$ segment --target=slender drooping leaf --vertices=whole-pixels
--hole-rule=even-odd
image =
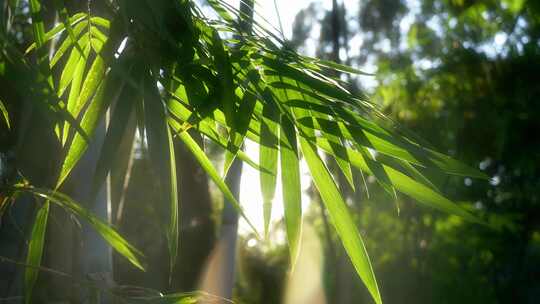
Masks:
[[[44,233],[45,227],[41,227],[42,221],[47,221],[47,215],[43,211],[43,215],[39,215],[42,210],[48,210],[48,201],[55,203],[68,211],[88,222],[107,242],[113,248],[139,269],[145,270],[140,260],[143,254],[130,244],[111,227],[105,222],[94,215],[93,213],[86,209],[66,195],[59,192],[45,189],[24,186],[15,188],[16,190],[30,193],[38,197],[46,199],[47,203],[43,205],[38,213],[32,234],[37,233]],[[37,258],[33,255],[38,253],[30,249],[42,247],[44,243],[40,243],[38,238],[34,248],[31,241],[29,252],[32,252],[32,260],[37,262]],[[40,263],[34,264],[27,261],[28,264],[38,266]],[[39,225],[37,225],[39,219]]]
[[[2,100],[0,100],[0,110],[2,113],[2,115],[6,124],[9,130],[11,128],[10,125],[9,113],[8,112]]]
[[[472,222],[484,224],[482,221],[470,213],[449,200],[431,188],[413,179],[405,174],[387,166],[382,165],[383,168],[393,186],[399,191],[411,197],[421,203],[427,206],[452,214],[457,215]],[[345,147],[339,154],[333,154],[339,158],[343,153],[347,154],[348,159],[350,159],[352,165],[369,174],[373,174],[370,169],[361,153]],[[317,140],[317,144],[320,148],[329,153],[333,153],[327,141],[322,139]]]
[[[278,125],[276,121],[279,116],[276,109],[274,109],[273,104],[264,104],[262,121],[260,125],[260,134],[261,138],[259,152],[260,157],[259,162],[261,166],[270,170],[270,172],[260,172],[260,183],[263,200],[263,212],[265,236],[267,236],[271,217],[272,203],[275,193],[277,176],[278,156]]]
[[[237,131],[232,140],[230,147],[226,152],[224,166],[224,172],[223,176],[226,176],[229,168],[236,156],[243,142],[249,127],[250,122],[256,102],[256,98],[253,94],[249,92],[245,92],[239,109],[237,123],[238,121]],[[230,149],[233,152],[229,152]]]
[[[62,96],[64,92],[73,79],[76,78],[78,73],[83,74],[83,70],[78,70],[80,63],[81,56],[85,64],[89,51],[86,47],[88,44],[88,37],[84,36],[78,43],[80,48],[88,50],[80,52],[76,48],[72,50],[65,65],[61,75],[58,87],[58,96]],[[70,106],[68,103],[68,107],[74,109],[75,105]]]
[[[104,78],[106,67],[104,60],[99,54],[95,59],[90,68],[83,83],[81,90],[75,105],[73,115],[77,116],[80,111],[85,106],[87,101],[96,93],[97,89],[101,84]]]
[[[47,222],[49,210],[49,202],[45,202],[39,209],[36,215],[32,228],[29,240],[28,250],[26,260],[26,264],[33,266],[40,266],[43,252]],[[25,269],[24,285],[25,295],[25,303],[27,304],[31,303],[33,289],[37,279],[39,271],[37,268],[29,267]]]
[[[71,116],[76,119],[78,113],[75,113],[77,106],[77,102],[80,90],[84,75],[84,71],[86,66],[86,61],[85,57],[87,57],[90,51],[90,47],[87,42],[84,48],[84,56],[79,56],[78,55],[79,59],[73,73],[70,90],[69,91],[66,109]],[[66,121],[64,125],[62,140],[62,144],[65,144],[68,136],[69,130],[69,123]],[[60,91],[58,95],[62,95]]]
[[[105,80],[104,83],[98,89],[83,117],[80,125],[85,134],[76,133],[69,147],[63,163],[57,184],[57,187],[61,185],[76,164],[82,156],[88,145],[88,141],[92,136],[98,124],[103,117],[103,116],[110,100],[110,96],[105,97],[105,91],[110,91],[105,88],[107,85]],[[112,85],[114,89],[114,84],[112,84]]]
[[[314,145],[303,138],[300,138],[301,149],[307,163],[314,182],[328,211],[329,215],[336,230],[350,259],[358,274],[366,286],[374,300],[378,304],[382,303],[378,287],[368,254],[360,234],[357,229],[349,210],[328,170],[317,153],[317,149]]]
[[[300,237],[301,233],[302,217],[301,190],[299,160],[296,133],[293,123],[287,117],[282,116],[280,131],[280,148],[281,176],[283,196],[283,204],[285,221],[290,258],[291,269],[294,269],[298,257]]]
[[[32,28],[35,41],[37,48],[40,48],[46,41],[44,25],[43,20],[41,14],[42,14],[41,9],[41,4],[39,0],[30,0],[29,2],[30,6],[30,10],[32,14]]]
[[[65,25],[62,23],[56,26],[48,32],[44,33],[42,41],[40,43],[36,38],[36,41],[29,46],[25,51],[25,54],[29,53],[35,49],[39,46],[55,37],[65,29]],[[79,13],[75,14],[69,18],[71,26],[73,26],[83,20],[87,15],[86,13]],[[38,2],[40,1],[35,1]]]
[[[52,69],[72,46],[78,47],[76,45],[78,41],[78,43],[80,48],[84,50],[85,49],[81,45],[84,38],[88,42],[88,35],[83,35],[80,40],[74,40],[73,41],[71,37],[67,37],[60,45],[56,50],[56,51],[50,62],[51,69]],[[87,25],[84,23],[78,23],[73,29],[73,34],[76,39],[80,36],[81,32],[85,29],[87,29]]]
[[[256,234],[256,230],[251,222],[246,216],[241,206],[228,187],[224,181],[219,175],[217,171],[212,164],[204,152],[190,135],[186,131],[175,133],[186,145],[193,154],[201,166],[218,187],[222,192],[227,200],[232,203],[237,212],[245,219],[248,224],[253,230]]]
[[[52,74],[50,73],[50,69],[48,59],[48,54],[47,50],[43,46],[46,41],[44,26],[42,9],[41,4],[39,0],[29,0],[30,9],[32,16],[32,27],[34,38],[36,45],[37,49],[38,63],[39,70],[41,74],[42,79],[46,79],[49,87],[52,88],[53,84]]]

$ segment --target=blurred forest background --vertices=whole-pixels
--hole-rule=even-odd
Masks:
[[[355,214],[357,222],[370,254],[383,299],[387,303],[537,303],[540,293],[540,123],[540,1],[514,0],[495,1],[445,0],[362,0],[349,8],[350,1],[311,1],[295,18],[289,48],[375,72],[375,76],[357,78],[341,75],[352,84],[351,90],[365,89],[388,115],[426,140],[425,144],[473,166],[477,166],[491,177],[491,181],[478,181],[467,178],[430,176],[435,185],[452,199],[462,201],[464,207],[472,209],[499,229],[490,229],[426,208],[415,206],[402,195],[396,200],[377,185],[371,177],[355,172],[356,192],[352,191],[342,177],[340,186]],[[152,266],[147,273],[139,272],[122,259],[115,259],[115,281],[162,290],[189,291],[197,288],[199,275],[216,240],[220,221],[221,198],[185,147],[177,143],[180,180],[182,191],[181,243],[194,245],[182,247],[171,287],[168,282],[165,238],[160,237],[158,214],[144,203],[156,195],[149,180],[147,153],[141,144],[134,151],[134,158],[124,164],[131,167],[128,181],[112,176],[114,189],[127,188],[127,193],[114,192],[113,223],[138,248],[142,248]],[[233,298],[240,303],[280,303],[285,296],[288,260],[282,223],[273,226],[269,243],[258,243],[251,234],[240,234],[236,285]],[[340,242],[321,211],[318,197],[313,194],[305,218],[305,235],[313,230],[316,239],[305,236],[301,253],[313,256],[320,266],[312,272],[321,276],[321,290],[329,303],[372,303],[369,294],[356,275]],[[51,293],[51,284],[58,284],[49,273],[40,277],[40,293]],[[55,245],[50,243],[44,265],[53,265]],[[18,233],[5,220],[3,229],[13,229],[13,239]],[[8,290],[9,281],[2,281],[0,291]],[[281,9],[287,10],[286,1],[277,1]],[[61,225],[47,233],[61,230]],[[216,161],[223,157],[216,152]]]
[[[415,206],[399,195],[397,203],[367,176],[368,199],[362,186],[357,187],[357,193],[348,193],[351,205],[357,210],[357,220],[371,254],[383,299],[388,303],[536,303],[540,297],[540,205],[538,191],[540,185],[540,100],[540,2],[523,0],[485,1],[450,0],[403,1],[385,0],[365,0],[352,7],[334,0],[332,9],[325,9],[321,2],[315,2],[296,16],[291,46],[303,52],[314,51],[317,56],[364,68],[371,67],[376,71],[375,81],[347,79],[359,87],[372,93],[371,98],[398,122],[418,134],[438,150],[478,167],[492,177],[488,183],[459,178],[440,179],[435,185],[454,199],[467,201],[465,205],[484,215],[487,220],[500,228],[496,231],[465,222],[458,218]],[[358,280],[354,280],[354,273],[340,244],[319,216],[304,219],[316,228],[325,251],[324,284],[330,303],[369,303],[369,296]],[[248,279],[239,282],[238,297],[248,303],[277,303],[279,295],[264,294],[279,285],[284,276],[285,249],[280,248],[265,250],[248,247],[242,253],[249,257],[244,263]],[[317,204],[310,204],[311,214],[321,214]],[[348,192],[346,183],[342,183],[342,191]]]

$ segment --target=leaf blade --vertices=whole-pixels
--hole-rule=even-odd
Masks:
[[[322,161],[316,151],[316,147],[301,136],[300,141],[301,149],[309,168],[315,184],[327,209],[338,234],[358,274],[366,286],[375,302],[379,304],[382,303],[381,297],[368,254],[362,239],[346,206],[336,185],[327,169]]]
[[[286,117],[282,116],[280,132],[280,143],[281,177],[283,192],[284,213],[291,265],[291,269],[294,269],[298,258],[300,237],[302,229],[302,215],[301,192],[300,173],[298,151],[296,134],[293,123]]]

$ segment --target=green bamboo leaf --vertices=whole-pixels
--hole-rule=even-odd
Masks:
[[[41,44],[39,44],[40,46],[44,43],[50,40],[60,33],[65,29],[65,24],[61,23],[43,35],[43,40]],[[78,13],[69,18],[71,26],[72,25],[73,26],[78,23],[82,20],[87,16],[86,13]],[[38,43],[36,39],[36,42],[32,43],[25,51],[25,54],[27,54],[38,47]],[[40,2],[35,0],[32,2]]]
[[[39,70],[41,74],[39,80],[45,80],[48,85],[48,89],[53,87],[53,80],[49,65],[48,54],[47,50],[44,48],[42,48],[46,41],[43,18],[41,9],[41,5],[40,1],[36,0],[31,0],[29,1],[32,18],[32,28],[34,39],[36,44]]]
[[[451,214],[459,216],[474,223],[485,224],[478,218],[429,187],[415,180],[403,173],[390,167],[383,165],[383,168],[393,186],[399,191],[409,196],[424,205]],[[343,157],[343,154],[346,154],[352,165],[369,174],[373,174],[370,169],[361,153],[348,148],[344,148],[339,153],[333,154],[328,141],[321,139],[317,139],[317,146],[324,150],[325,152],[330,153],[337,157]]]
[[[95,38],[96,38],[100,41],[104,43],[107,39],[107,36],[96,27],[92,26],[91,28],[90,26],[90,32],[92,37]]]
[[[328,133],[335,134],[342,134],[344,138],[354,141],[357,145],[369,147],[380,153],[409,162],[409,163],[429,168],[435,168],[448,174],[478,178],[487,179],[486,174],[474,168],[468,166],[443,154],[437,152],[430,149],[424,148],[406,139],[399,139],[398,136],[388,133],[379,128],[375,128],[371,123],[366,123],[360,120],[354,120],[359,123],[355,125],[341,122],[331,121],[327,119],[320,119],[314,120],[310,117],[302,117],[297,120],[303,126],[317,130],[324,130]],[[342,117],[345,112],[338,112]]]
[[[104,18],[96,16],[90,18],[91,23],[95,25],[98,25],[106,29],[109,29],[110,27],[110,21]]]
[[[144,271],[144,268],[140,260],[142,257],[142,253],[126,241],[121,235],[105,222],[97,217],[90,211],[66,195],[59,192],[50,190],[24,186],[26,187],[16,187],[17,190],[27,192],[39,197],[43,198],[58,205],[79,217],[87,221],[118,253],[124,257],[136,267]],[[48,211],[48,203],[45,203],[42,208],[46,207]],[[46,215],[44,215],[46,222]],[[29,263],[27,264],[34,265]]]
[[[105,98],[105,88],[107,83],[105,80],[97,89],[95,95],[83,117],[80,125],[85,134],[76,133],[65,157],[61,170],[57,184],[58,188],[67,177],[86,149],[88,145],[87,140],[93,135],[94,131],[108,106],[109,98]],[[110,86],[114,88],[114,84]]]
[[[233,140],[232,136],[236,131],[237,124],[236,119],[236,103],[235,87],[229,55],[217,31],[213,31],[212,44],[211,50],[214,57],[215,67],[218,73],[218,79],[221,90],[219,96],[221,100],[222,109],[227,123],[230,129],[230,140]]]
[[[67,9],[63,0],[54,0],[54,4],[65,28],[68,34],[69,39],[74,42],[78,41],[77,40],[77,36],[76,36],[73,28],[72,28]],[[74,46],[80,54],[81,55],[83,54],[83,50],[76,42]]]
[[[264,168],[268,168],[271,172],[260,172],[260,184],[263,200],[263,211],[265,236],[267,236],[271,217],[272,203],[275,193],[277,175],[278,147],[278,123],[275,121],[279,119],[279,115],[276,109],[274,109],[273,104],[268,103],[264,105],[262,121],[261,120],[260,129],[259,155],[260,157],[259,162]]]
[[[42,258],[45,239],[45,234],[47,225],[49,209],[49,203],[45,202],[39,209],[36,215],[30,236],[30,238],[26,260],[26,264],[33,266],[40,266]],[[33,289],[38,277],[39,269],[29,267],[25,269],[24,283],[25,297],[25,303],[27,304],[31,303]]]
[[[358,101],[349,93],[340,87],[335,83],[328,82],[315,77],[305,72],[299,70],[278,60],[265,57],[263,60],[264,64],[275,71],[277,72],[274,73],[265,69],[265,74],[270,75],[277,75],[295,80],[320,93],[338,100],[352,104],[357,104]]]
[[[339,158],[335,158],[337,164],[350,186],[353,191],[355,190],[355,185],[353,179],[350,163],[348,160],[341,159]],[[325,138],[328,138],[331,144],[333,149],[339,149],[337,148],[345,145],[342,134],[338,133],[339,134],[335,134],[323,127],[320,129],[323,133]],[[318,113],[317,111],[311,110],[312,115],[316,119],[323,119],[326,115],[322,113]]]
[[[83,84],[75,106],[73,114],[74,114],[75,118],[81,110],[85,105],[88,100],[96,93],[96,89],[100,86],[105,74],[106,64],[102,57],[99,54],[94,60],[88,72]]]
[[[84,71],[86,66],[86,59],[90,51],[90,47],[87,42],[85,46],[84,57],[79,55],[79,60],[73,72],[73,78],[71,82],[71,88],[70,88],[66,107],[67,113],[72,119],[76,119],[79,113],[75,113],[77,106],[77,102],[80,90],[84,75]],[[70,122],[66,121],[64,124],[62,140],[62,145],[65,145],[67,139],[70,126]]]
[[[2,100],[0,100],[0,111],[1,111],[5,122],[9,130],[11,128],[10,125],[9,113],[8,112]]]
[[[215,123],[213,127],[209,122],[210,117],[196,123],[197,131],[204,135],[227,151],[231,154],[236,153],[237,157],[253,168],[259,171],[265,170],[270,172],[270,170],[263,168],[253,160],[238,147],[232,148],[232,145],[222,138],[215,129]],[[173,99],[169,101],[168,106],[169,111],[178,119],[184,122],[189,122],[192,114],[193,114],[187,107]],[[184,127],[174,119],[170,118],[169,122],[176,132],[180,132]]]
[[[332,61],[324,60],[316,60],[315,62],[317,65],[333,69],[338,71],[343,72],[354,74],[365,75],[370,76],[374,76],[374,74],[365,72],[359,70],[346,65],[340,64]]]
[[[311,175],[315,184],[328,211],[333,224],[357,272],[369,291],[375,302],[379,304],[382,302],[378,287],[368,254],[364,244],[352,218],[347,206],[342,198],[340,193],[336,185],[327,169],[317,153],[317,148],[301,136],[300,141],[302,152],[308,165]]]
[[[40,1],[36,0],[30,0],[29,2],[30,6],[30,10],[32,15],[32,28],[35,41],[37,48],[40,48],[46,41],[44,26],[43,20],[41,14],[42,14],[41,9],[41,5]]]
[[[257,231],[251,222],[246,216],[241,206],[228,187],[224,181],[219,175],[217,171],[212,164],[204,152],[189,134],[189,133],[185,131],[180,130],[176,134],[186,145],[196,158],[200,165],[214,182],[224,195],[227,200],[233,204],[233,206],[237,211],[246,221],[253,230],[256,235]]]
[[[207,0],[208,4],[220,15],[220,17],[229,22],[234,22],[234,20],[235,20],[223,6],[219,4],[219,1],[213,0]]]
[[[74,46],[77,40],[72,40],[72,37],[67,37],[60,45],[57,49],[55,53],[50,62],[50,67],[53,68],[63,56],[67,51],[70,47]],[[83,30],[87,28],[85,23],[77,23],[73,29],[73,36],[77,39],[80,35]],[[80,48],[84,50],[84,47],[80,45],[82,45],[83,39],[88,39],[88,35],[83,35],[79,41]]]
[[[234,134],[230,149],[233,152],[226,151],[224,166],[224,172],[223,176],[226,176],[229,168],[235,158],[239,148],[242,144],[245,138],[247,132],[249,128],[249,124],[251,120],[254,109],[257,101],[255,96],[251,93],[246,91],[242,99],[242,102],[239,108],[238,117],[238,122],[237,133]]]
[[[301,232],[302,218],[301,189],[298,151],[296,133],[294,125],[286,116],[282,116],[280,132],[280,144],[281,178],[283,190],[283,195],[284,213],[289,249],[291,268],[293,271],[298,257],[299,249],[299,244]]]
[[[82,56],[85,63],[89,52],[86,49],[88,42],[88,37],[84,36],[80,41],[80,45],[85,51],[81,54],[79,50],[74,48],[71,52],[62,72],[57,90],[58,92],[57,96],[61,97],[66,89],[69,85],[77,73],[82,74],[84,70],[80,70],[80,60]],[[73,104],[70,108],[73,109]],[[79,70],[76,69],[79,67]]]

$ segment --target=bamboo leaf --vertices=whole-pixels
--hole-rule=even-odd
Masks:
[[[61,185],[81,157],[88,145],[88,140],[93,135],[94,131],[108,106],[109,98],[105,98],[105,94],[107,82],[105,80],[102,85],[100,85],[83,117],[80,125],[85,134],[78,132],[76,133],[64,159],[63,163],[57,184],[57,188]],[[110,84],[114,89],[115,85]]]
[[[364,72],[346,65],[341,64],[326,60],[319,60],[315,61],[316,64],[324,67],[331,68],[338,71],[343,72],[354,74],[364,75],[369,76],[374,76],[374,74]]]
[[[242,102],[239,108],[238,117],[238,124],[237,133],[235,133],[230,148],[226,151],[224,167],[224,172],[223,176],[226,176],[232,162],[235,158],[239,148],[240,148],[245,138],[247,132],[249,128],[249,124],[256,104],[256,98],[253,94],[249,92],[245,92],[243,97]],[[229,152],[230,149],[233,152]]]
[[[393,168],[383,165],[382,166],[393,186],[399,191],[409,196],[425,206],[431,207],[447,213],[456,215],[474,223],[485,224],[481,220],[432,189],[428,186],[424,185],[417,181]],[[370,169],[361,153],[348,148],[344,148],[339,153],[333,154],[329,144],[326,140],[318,139],[317,144],[321,149],[338,157],[342,157],[345,152],[352,165],[369,174],[373,174]]]
[[[71,52],[62,72],[58,88],[58,97],[62,96],[65,90],[71,82],[76,76],[74,75],[82,74],[84,69],[81,70],[80,65],[83,65],[80,62],[81,57],[83,58],[83,62],[86,62],[86,58],[88,55],[88,51],[85,51],[82,53],[78,50],[74,48]],[[86,37],[81,38],[80,45],[81,48],[86,49],[88,42],[87,35]],[[78,77],[82,78],[82,75]]]
[[[240,204],[234,196],[226,184],[220,176],[204,152],[188,133],[185,131],[181,131],[176,134],[186,145],[196,158],[200,165],[214,182],[224,195],[227,200],[233,204],[233,206],[237,211],[246,221],[256,234],[257,234],[256,230],[252,223],[246,216]]]
[[[43,18],[40,1],[36,0],[31,0],[29,1],[32,18],[32,27],[34,39],[36,44],[38,59],[38,66],[41,73],[41,80],[45,79],[49,87],[49,88],[53,88],[53,80],[48,61],[48,54],[46,49],[42,48],[46,41]]]
[[[260,126],[260,137],[259,162],[261,166],[270,170],[269,172],[260,172],[260,184],[263,200],[263,211],[265,236],[267,236],[271,217],[272,203],[275,193],[277,173],[278,149],[278,125],[276,121],[279,117],[272,104],[268,103],[264,105],[262,120]]]
[[[83,84],[75,106],[73,114],[77,116],[88,100],[95,94],[97,89],[100,85],[104,77],[106,65],[102,57],[98,55],[93,62],[88,72]]]
[[[53,28],[53,29],[45,33],[43,37],[43,41],[39,44],[40,46],[44,43],[50,40],[60,33],[65,29],[65,25],[62,23]],[[69,19],[72,26],[78,23],[86,17],[86,13],[78,13],[69,18]],[[36,39],[36,42],[32,43],[25,51],[25,54],[27,54],[38,47],[38,43]],[[34,0],[36,2],[40,2],[35,0]]]
[[[76,103],[80,92],[80,88],[83,80],[84,72],[86,65],[86,61],[85,57],[79,56],[79,60],[73,72],[73,78],[71,82],[71,86],[68,97],[66,108],[69,115],[74,119],[76,119],[77,115],[75,112],[77,105]],[[64,124],[62,140],[62,145],[65,145],[67,139],[70,126],[70,124],[67,120]],[[89,44],[86,44],[84,54],[87,57],[90,50]]]
[[[122,236],[106,223],[97,217],[91,212],[75,201],[66,195],[59,192],[50,190],[24,186],[26,187],[16,187],[17,190],[27,192],[39,197],[43,198],[58,205],[79,217],[87,221],[119,254],[123,256],[135,266],[144,271],[144,268],[140,260],[142,253],[126,241]],[[43,205],[42,209],[45,208],[48,212],[48,203]],[[39,226],[38,228],[40,233],[44,233]],[[27,261],[28,264],[33,265],[39,265],[37,264],[32,264]],[[46,213],[42,217],[46,218]],[[37,242],[35,246],[39,245]]]
[[[36,215],[33,226],[31,231],[26,260],[26,264],[34,266],[40,266],[42,258],[45,239],[45,235],[49,210],[49,203],[45,202],[39,209]],[[38,269],[29,267],[25,269],[24,283],[25,297],[25,303],[27,304],[31,303],[33,289],[38,277]]]
[[[0,100],[0,110],[2,113],[2,115],[6,124],[9,130],[11,128],[10,125],[9,113],[8,112],[2,100]]]
[[[212,43],[212,48],[211,50],[214,56],[215,67],[218,73],[218,79],[220,86],[220,96],[223,113],[225,114],[226,122],[230,129],[230,140],[233,140],[232,136],[236,131],[236,111],[235,100],[236,96],[234,93],[235,89],[235,85],[233,80],[232,69],[228,52],[225,49],[225,47],[217,31],[213,31]]]
[[[41,14],[42,14],[41,9],[41,5],[40,1],[36,0],[30,0],[29,2],[30,6],[30,10],[32,14],[32,28],[35,41],[37,48],[40,48],[46,41],[44,26],[43,20]]]
[[[368,254],[361,237],[356,227],[348,209],[336,185],[327,169],[317,153],[316,147],[301,136],[300,140],[302,152],[308,165],[312,177],[315,184],[328,211],[333,224],[358,274],[366,286],[374,300],[378,304],[382,303],[381,298],[375,277]]]
[[[286,116],[282,116],[280,132],[280,145],[281,175],[281,179],[283,190],[283,195],[284,213],[289,250],[290,257],[291,269],[294,269],[298,257],[302,220],[301,188],[299,162],[296,132],[293,124]]]
[[[63,56],[70,47],[77,43],[77,40],[72,40],[72,37],[67,37],[60,45],[57,49],[55,53],[50,62],[50,67],[53,68]],[[86,23],[77,23],[73,29],[73,35],[76,39],[81,34],[82,30],[86,28]],[[84,46],[82,46],[83,39],[88,39],[88,35],[84,35],[79,41],[80,48],[84,50]]]

